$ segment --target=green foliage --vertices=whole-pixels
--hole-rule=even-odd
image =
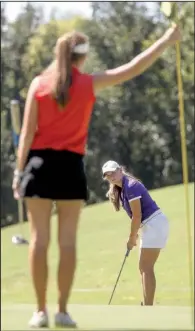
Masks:
[[[122,263],[123,257],[126,251],[126,241],[130,230],[128,217],[123,211],[115,212],[111,204],[107,202],[88,207],[82,212],[78,235],[78,262],[77,271],[70,303],[93,305],[107,304]],[[174,186],[152,191],[150,193],[152,197],[160,206],[169,219],[170,227],[170,236],[166,248],[160,256],[155,268],[158,286],[155,300],[161,307],[168,306],[186,306],[190,304],[190,295],[189,278],[188,255],[188,239],[186,229],[185,210],[183,202],[184,198],[184,189],[183,185]],[[2,247],[1,264],[2,268],[1,279],[2,284],[1,291],[2,307],[17,305],[24,304],[23,315],[27,305],[35,302],[31,279],[28,268],[25,262],[28,258],[28,250],[26,246],[20,247],[14,246],[11,241],[12,236],[18,233],[18,225],[1,230]],[[140,303],[141,293],[141,282],[138,268],[139,244],[131,253],[122,274],[113,299],[113,305],[129,305],[137,305],[136,310]],[[55,305],[57,296],[56,275],[59,254],[56,239],[58,224],[55,215],[51,222],[51,241],[49,253],[49,282],[47,300],[48,304]],[[192,241],[194,240],[194,201],[193,196],[194,184],[190,184],[189,188],[190,198],[190,210]],[[23,228],[24,238],[30,239],[29,227],[24,224]],[[149,328],[146,330],[159,330],[159,323],[156,328]],[[98,322],[95,327],[87,330],[97,330]],[[109,330],[118,330],[114,327]],[[166,330],[163,323],[162,329]],[[21,330],[19,324],[17,330]]]
[[[107,89],[99,94],[95,105],[90,128],[85,162],[90,192],[90,204],[105,199],[106,183],[101,180],[101,165],[109,159],[115,159],[124,165],[144,182],[148,188],[156,188],[182,182],[182,171],[179,122],[175,51],[173,47],[166,51],[160,59],[149,69],[145,73],[126,83]],[[2,101],[1,105],[2,133],[1,139],[2,161],[1,173],[3,180],[1,184],[2,192],[11,185],[14,152],[12,144],[11,129],[9,110],[10,99],[16,98],[20,100],[22,112],[27,91],[31,80],[44,69],[52,61],[54,48],[57,38],[65,32],[75,29],[85,32],[90,37],[91,49],[85,70],[90,73],[100,71],[118,66],[127,62],[144,50],[163,34],[168,25],[168,21],[163,17],[158,4],[154,4],[152,13],[148,9],[144,3],[132,2],[93,2],[93,19],[83,19],[79,16],[57,20],[54,15],[47,24],[43,20],[43,14],[40,8],[28,3],[13,23],[8,23],[3,9],[1,13],[2,47]],[[183,86],[184,90],[185,112],[189,170],[189,180],[194,181],[194,31],[194,18],[193,3],[187,2],[179,5],[181,21],[182,38],[181,49]],[[13,201],[11,191],[4,203],[5,211],[5,219],[10,212],[10,207]]]

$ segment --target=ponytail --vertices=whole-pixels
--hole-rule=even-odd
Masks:
[[[63,108],[67,105],[70,100],[69,89],[72,82],[72,65],[77,64],[80,60],[85,59],[88,52],[88,37],[80,32],[73,31],[65,34],[57,40],[55,51],[55,59],[45,71],[44,69],[43,75],[47,83],[49,92],[61,108]]]
[[[119,211],[120,209],[120,195],[122,190],[121,187],[120,187],[116,185],[110,184],[109,190],[106,195],[109,199],[110,201],[113,205],[115,209],[115,211]]]
[[[54,97],[58,104],[63,108],[66,106],[69,101],[69,89],[71,82],[71,55],[72,45],[70,38],[64,39],[60,38],[56,46],[56,74],[54,80],[53,91]]]

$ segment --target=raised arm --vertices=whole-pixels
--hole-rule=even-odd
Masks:
[[[102,73],[93,74],[94,90],[96,92],[107,87],[122,83],[135,77],[141,74],[149,68],[161,55],[167,47],[172,45],[176,43],[176,42],[180,40],[180,33],[178,27],[175,25],[167,30],[164,35],[151,46],[128,63],[114,69],[108,70]]]

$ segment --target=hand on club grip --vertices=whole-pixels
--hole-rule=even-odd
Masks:
[[[130,236],[127,243],[127,249],[131,250],[132,248],[133,250],[133,246],[134,248],[137,244],[138,235],[133,235],[135,236]]]

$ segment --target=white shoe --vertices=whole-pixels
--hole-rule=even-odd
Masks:
[[[76,322],[72,320],[72,319],[68,313],[60,313],[60,312],[55,314],[55,326],[58,327],[70,327],[75,328],[77,327]]]
[[[49,324],[48,317],[47,313],[43,312],[34,312],[32,317],[30,321],[29,322],[29,326],[32,328],[41,328],[48,327]]]

